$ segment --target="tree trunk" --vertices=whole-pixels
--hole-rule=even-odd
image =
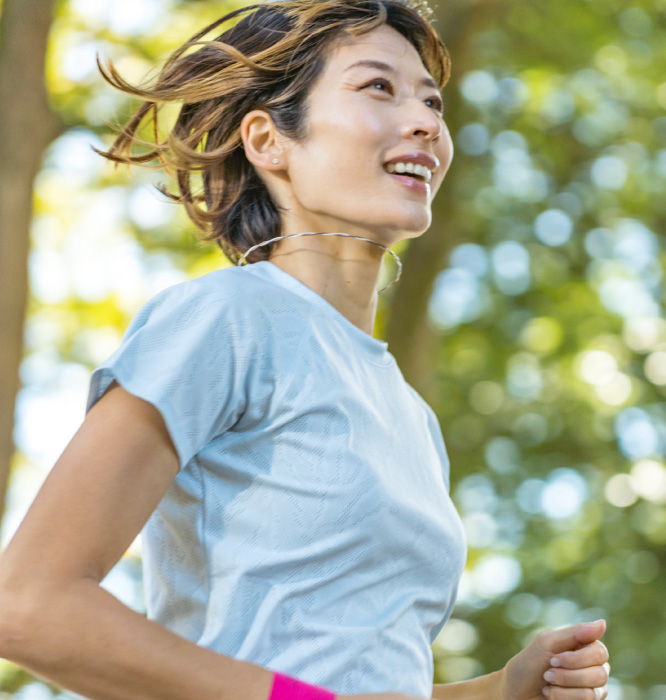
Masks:
[[[33,181],[39,169],[43,150],[60,131],[59,121],[48,106],[44,81],[44,67],[48,36],[54,12],[54,0],[3,0],[0,21],[0,335],[0,523],[4,507],[6,490],[14,448],[13,441],[14,407],[19,388],[19,367],[22,356],[24,324],[28,295],[27,268],[32,210]]]
[[[407,381],[429,402],[434,402],[438,392],[433,377],[439,338],[433,331],[428,321],[428,306],[436,277],[443,268],[452,249],[462,242],[461,233],[452,227],[449,213],[454,207],[453,188],[448,180],[455,177],[455,157],[433,206],[433,223],[429,231],[418,238],[411,240],[404,258],[404,269],[391,305],[386,338]],[[457,95],[457,83],[474,59],[467,48],[470,35],[474,33],[477,23],[487,21],[488,14],[501,11],[505,4],[502,0],[457,0],[437,9],[435,26],[451,55],[452,77],[445,89],[446,108],[444,117],[453,139],[461,126],[457,108],[462,98]],[[452,95],[451,100],[446,100],[446,94]]]

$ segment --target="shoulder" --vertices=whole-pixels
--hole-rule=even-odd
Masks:
[[[233,266],[213,271],[202,276],[167,287],[151,298],[139,312],[179,313],[186,309],[198,315],[207,314],[216,317],[224,316],[230,320],[247,321],[269,319],[276,313],[282,318],[288,317],[296,323],[300,318],[305,324],[309,315],[311,305],[294,293],[261,276],[252,273],[248,270],[250,266],[240,267]]]
[[[408,382],[405,379],[404,382],[409,392],[414,399],[415,403],[429,415],[429,416],[434,413],[430,406],[416,389]]]
[[[147,325],[152,327],[157,334],[171,336],[167,343],[193,342],[197,339],[211,349],[232,348],[251,354],[258,352],[289,356],[298,346],[311,327],[310,316],[313,306],[289,290],[242,267],[228,267],[168,287],[151,298],[137,313],[128,329],[128,335]]]
[[[229,267],[216,270],[207,274],[166,287],[151,298],[146,305],[150,307],[158,308],[174,304],[196,304],[198,300],[207,303],[214,300],[220,302],[227,300],[230,302],[251,292],[256,286],[257,279],[251,275],[243,274],[243,268]]]
[[[426,415],[429,427],[432,433],[438,436],[441,436],[441,428],[438,416],[430,405],[421,395],[417,390],[407,382],[405,382],[406,386],[420,408]]]

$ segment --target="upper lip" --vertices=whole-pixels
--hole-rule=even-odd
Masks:
[[[438,160],[427,154],[422,152],[416,152],[414,153],[406,154],[392,158],[383,164],[386,165],[393,163],[401,162],[419,164],[428,168],[433,172],[440,166]]]

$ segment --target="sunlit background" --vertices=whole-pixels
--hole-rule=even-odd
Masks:
[[[429,301],[429,322],[438,339],[437,410],[452,461],[452,493],[468,534],[469,556],[454,616],[435,642],[436,682],[463,680],[499,668],[536,630],[605,616],[612,657],[611,700],[666,700],[666,321],[663,280],[666,191],[666,0],[527,3],[513,0],[499,13],[483,12],[484,2],[450,50],[458,72],[444,94],[456,152],[429,237],[455,229],[455,241]],[[52,32],[46,75],[52,103],[71,127],[48,148],[36,183],[29,268],[31,291],[15,429],[16,453],[1,541],[8,542],[52,465],[83,420],[91,369],[112,354],[135,311],[161,289],[226,265],[216,248],[198,244],[188,219],[153,187],[165,177],[145,171],[117,170],[90,149],[110,145],[108,124],[128,114],[128,101],[100,79],[95,63],[96,52],[111,56],[124,77],[140,81],[183,40],[239,3],[162,0],[72,0],[61,4]],[[102,585],[135,609],[143,612],[139,537]],[[20,699],[73,698],[0,661],[1,696]]]

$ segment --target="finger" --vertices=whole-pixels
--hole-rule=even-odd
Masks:
[[[610,665],[606,663],[600,666],[595,666],[587,668],[574,670],[562,669],[551,669],[545,672],[544,678],[549,684],[560,687],[571,688],[581,688],[579,689],[602,687],[606,685],[608,681],[610,672]]]
[[[562,652],[551,658],[550,662],[551,666],[570,669],[585,668],[592,666],[598,666],[606,663],[609,659],[608,650],[601,640],[585,646],[578,650]]]
[[[607,686],[595,688],[562,688],[551,686],[546,686],[541,693],[549,700],[606,700],[608,694],[608,690]]]
[[[564,628],[560,630],[549,631],[542,634],[542,638],[549,651],[555,654],[567,651],[579,649],[582,646],[590,644],[596,641],[602,637],[606,630],[606,621],[602,619],[591,623],[584,623]]]

